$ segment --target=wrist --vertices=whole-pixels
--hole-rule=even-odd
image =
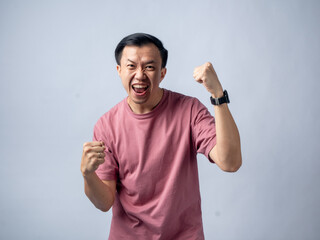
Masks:
[[[224,96],[224,94],[223,90],[220,91],[215,93],[211,92],[209,93],[211,93],[211,97],[214,98],[220,98]]]
[[[86,170],[82,171],[82,175],[84,179],[89,179],[93,177],[94,174],[95,176],[95,171],[91,171]]]
[[[222,97],[213,97],[217,95],[211,95],[210,100],[213,105],[218,106],[222,104],[227,103],[227,104],[230,103],[229,96],[228,97],[228,93],[225,89],[222,94],[219,95]]]

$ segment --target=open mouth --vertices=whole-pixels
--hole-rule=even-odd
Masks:
[[[138,84],[134,85],[133,84],[132,88],[134,91],[136,93],[140,95],[142,95],[146,92],[149,87],[150,86],[145,85],[141,85]]]

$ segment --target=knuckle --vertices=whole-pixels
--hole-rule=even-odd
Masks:
[[[89,153],[90,149],[88,146],[85,146],[83,150],[84,153],[87,154]]]

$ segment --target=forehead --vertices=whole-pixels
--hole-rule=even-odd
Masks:
[[[161,58],[160,53],[157,47],[153,44],[146,44],[148,45],[138,46],[128,46],[124,47],[122,54],[121,61],[128,61],[128,59],[132,61],[136,61],[141,62],[139,61],[145,62],[143,61],[148,61],[152,60],[156,62],[161,62]]]

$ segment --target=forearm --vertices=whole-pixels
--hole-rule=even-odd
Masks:
[[[230,112],[227,104],[221,104],[223,105],[214,106],[216,126],[216,136],[217,140],[215,150],[215,152],[213,153],[215,160],[219,162],[219,165],[223,170],[232,172],[236,171],[240,168],[242,161],[241,157],[241,153],[240,138],[238,130],[234,120]]]
[[[93,173],[86,175],[84,175],[84,183],[85,193],[90,200],[95,206],[97,208],[105,212],[109,210],[112,206],[114,201],[114,193],[110,187],[101,181],[94,171]]]
[[[216,140],[217,138],[216,146],[210,151],[209,155],[211,159],[215,161],[218,166],[223,170],[233,172],[238,170],[242,162],[241,157],[240,138],[238,130],[236,125],[230,112],[227,104],[222,104],[220,105],[215,105],[214,110],[215,110],[216,130]],[[208,62],[196,68],[193,75],[196,81],[204,85],[207,90],[212,96],[212,98],[219,98],[224,95],[222,86],[213,67],[211,63]]]

